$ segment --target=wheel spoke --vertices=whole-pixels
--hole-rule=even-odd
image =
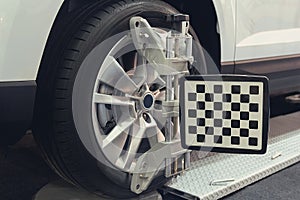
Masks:
[[[152,122],[148,123],[142,118],[144,117],[140,117],[138,125],[137,123],[133,125],[133,129],[131,139],[128,150],[123,158],[123,163],[125,168],[130,168],[130,166],[134,160],[135,158],[143,138],[148,138],[151,147],[152,147],[159,142],[162,138],[162,133],[158,129],[155,121],[149,114],[149,117],[151,121]]]
[[[102,148],[104,148],[111,144],[114,140],[115,140],[126,130],[134,123],[135,119],[131,118],[128,119],[122,122],[117,123],[117,124],[106,137],[105,135],[104,138],[102,145]]]
[[[165,100],[165,91],[163,90],[164,91],[158,90],[155,92],[154,91],[154,95],[156,100],[160,100],[161,102]]]
[[[111,56],[108,56],[105,60],[102,66],[99,74],[99,78],[101,82],[106,84],[124,93],[129,94],[133,94],[138,88],[138,87],[135,83],[124,70],[120,64],[116,61],[116,59]]]
[[[156,83],[157,84],[163,86],[165,85],[165,81],[161,78],[157,71],[149,64],[146,66],[147,70],[147,83],[150,84]]]
[[[150,115],[149,116],[151,120],[151,123],[148,124],[148,128],[146,132],[146,135],[149,141],[150,146],[152,147],[156,145],[159,141],[159,137],[158,136],[162,137],[161,136],[161,131],[159,129],[155,119]]]
[[[162,115],[162,110],[153,109],[152,111],[152,115],[159,129],[162,129],[164,126],[166,122],[166,117],[165,119]]]
[[[140,63],[142,61],[138,61],[136,62],[140,64],[137,64],[133,78],[132,78],[137,85],[140,86],[146,83],[149,85],[153,84],[157,84],[162,87],[165,85],[165,81],[162,79],[158,73],[150,64]],[[140,56],[139,57],[140,59]]]
[[[147,70],[145,65],[139,65],[138,67],[137,65],[133,78],[134,82],[139,86],[137,87],[140,87],[146,82],[147,78]]]
[[[103,152],[107,155],[108,155],[109,160],[113,163],[116,163],[120,156],[123,150],[124,145],[125,145],[128,134],[124,131],[123,131],[120,136],[117,137],[114,141],[114,143],[110,143],[110,145],[107,145],[104,149],[103,147]]]
[[[97,93],[95,94],[94,95],[94,100],[93,98],[94,103],[103,104],[111,105],[126,106],[134,106],[134,102],[129,98],[127,97],[115,96],[103,94]]]
[[[135,158],[141,143],[143,138],[145,137],[146,128],[144,127],[142,127],[141,120],[140,118],[140,123],[135,123],[133,126],[131,138],[128,149],[123,158],[123,162],[124,168],[130,168],[131,163],[132,163]]]
[[[165,136],[164,135],[158,127],[157,129],[158,135],[157,133],[158,142],[162,142],[165,141]]]

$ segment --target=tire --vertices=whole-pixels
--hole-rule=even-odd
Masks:
[[[165,15],[179,13],[173,8],[164,2],[156,0],[124,0],[122,1],[96,1],[75,12],[52,32],[53,36],[48,42],[40,68],[37,84],[38,84],[33,131],[36,139],[40,146],[48,163],[58,174],[71,183],[103,196],[107,195],[116,198],[130,198],[136,196],[130,189],[131,175],[128,171],[120,169],[110,161],[105,153],[97,145],[97,138],[91,116],[93,116],[91,105],[93,91],[99,68],[104,61],[112,44],[107,44],[106,49],[102,48],[98,57],[98,67],[87,67],[86,63],[93,50],[112,36],[121,39],[120,33],[129,29],[129,22],[130,18],[137,15],[146,18],[153,27],[171,28],[165,21]],[[166,179],[162,175],[158,174],[149,189],[150,191],[165,183]],[[101,115],[95,114],[100,119],[105,118],[103,110],[111,113],[112,108],[105,106],[95,107],[101,110]],[[110,131],[117,124],[110,124],[101,129],[100,134],[106,131]],[[130,52],[123,58],[122,63],[128,63],[127,58],[131,58]]]

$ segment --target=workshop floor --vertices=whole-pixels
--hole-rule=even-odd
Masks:
[[[34,194],[42,187],[51,181],[58,179],[57,175],[49,168],[42,158],[38,149],[31,135],[27,135],[16,145],[5,150],[2,149],[2,154],[0,162],[0,200],[32,200]],[[3,155],[5,151],[5,155]]]
[[[44,186],[48,183],[59,179],[46,164],[43,160],[35,143],[31,135],[27,135],[16,145],[8,149],[5,158],[1,158],[0,163],[0,200],[32,200],[35,194]],[[244,189],[225,198],[227,200],[238,200],[242,199],[246,200],[255,199],[269,199],[276,200],[283,199],[298,200],[300,196],[300,164],[295,165],[259,182],[249,186]],[[168,197],[168,199],[173,199],[172,197]]]

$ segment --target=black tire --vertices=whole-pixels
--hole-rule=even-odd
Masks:
[[[46,159],[54,170],[64,178],[71,183],[82,187],[99,195],[103,194],[117,198],[129,198],[136,195],[130,191],[130,174],[113,169],[99,163],[88,151],[82,143],[78,135],[73,116],[74,112],[72,104],[74,100],[73,92],[75,83],[77,75],[84,60],[91,51],[99,44],[109,37],[129,29],[129,19],[134,16],[141,16],[147,19],[153,25],[168,28],[165,22],[165,15],[177,13],[177,11],[169,5],[159,0],[126,0],[118,1],[97,1],[86,6],[73,14],[61,24],[57,30],[58,32],[53,31],[54,37],[48,41],[47,48],[45,52],[39,72],[34,124],[34,134],[36,139],[45,155]],[[159,186],[165,182],[165,178],[157,177],[149,190]]]

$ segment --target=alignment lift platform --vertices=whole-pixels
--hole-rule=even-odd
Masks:
[[[160,190],[161,195],[157,193],[141,196],[137,199],[161,199],[169,193],[182,199],[217,199],[223,197],[300,161],[300,112],[274,118],[269,121],[269,90],[267,77],[228,75],[187,75],[189,67],[193,62],[191,37],[188,33],[188,16],[181,15],[172,17],[178,32],[168,32],[165,36],[153,29],[146,20],[140,17],[133,17],[130,22],[131,34],[136,49],[149,63],[146,69],[158,72],[161,78],[156,79],[161,83],[165,83],[165,99],[162,103],[162,115],[166,118],[164,138],[141,156],[136,158],[136,164],[132,172],[131,187],[132,192],[139,194],[146,190],[158,171],[165,170],[165,177],[172,179]],[[77,199],[92,200],[100,198],[61,183],[52,183],[40,191],[36,196],[35,200],[72,200]],[[154,105],[154,96],[149,92],[144,95],[140,103],[143,111],[147,117]],[[146,77],[142,72],[140,77]],[[107,64],[113,65],[113,61]],[[138,68],[142,71],[146,68]],[[166,44],[164,48],[161,44]],[[271,130],[269,132],[269,122]]]

